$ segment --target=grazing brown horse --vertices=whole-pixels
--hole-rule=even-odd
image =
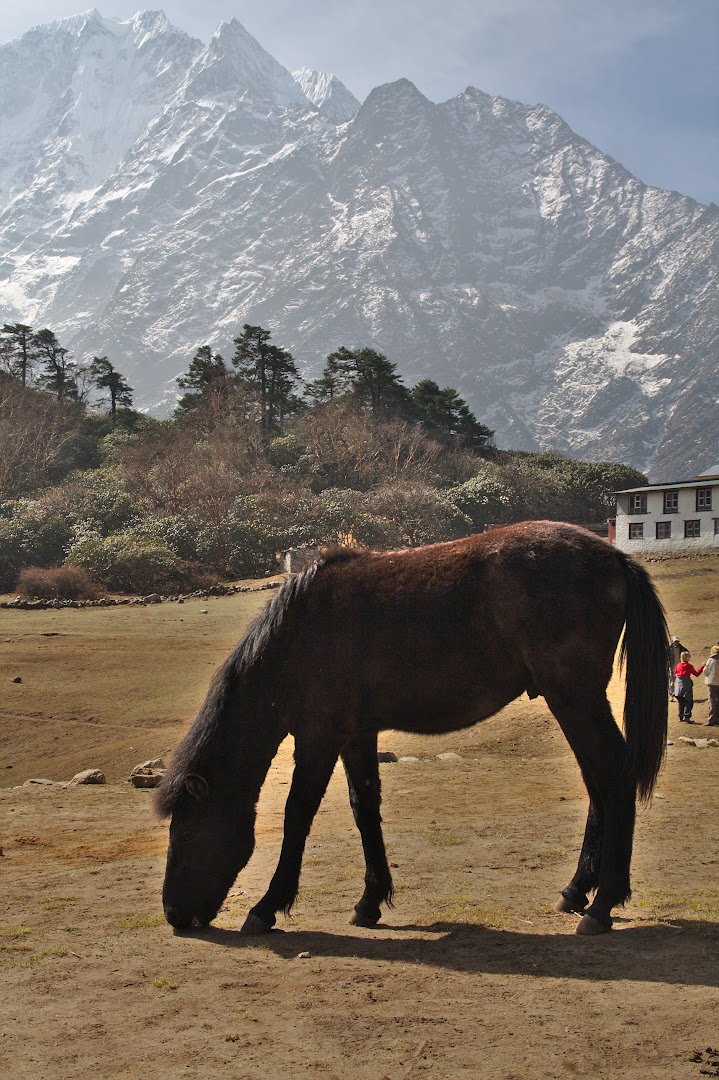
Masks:
[[[338,550],[325,551],[316,564],[285,583],[217,673],[200,714],[180,746],[158,792],[157,808],[172,819],[163,898],[166,919],[177,928],[209,925],[253,851],[256,805],[262,784],[281,741],[291,732],[295,742],[295,769],[285,811],[284,837],[278,865],[265,896],[253,907],[242,929],[248,934],[270,931],[278,911],[289,911],[296,896],[306,838],[337,761],[341,756],[366,862],[365,889],[351,921],[369,927],[380,920],[380,903],[391,903],[392,885],[381,828],[377,733],[388,728],[415,733],[446,733],[482,722],[524,692],[545,698],[575,754],[591,799],[577,873],[562,893],[558,910],[583,913],[577,932],[595,935],[612,927],[611,909],[630,897],[630,866],[636,799],[650,796],[664,755],[667,725],[666,665],[667,633],[663,611],[646,572],[634,560],[579,527],[550,522],[526,522],[447,543],[384,553]],[[605,693],[623,626],[622,658],[626,663],[625,738],[616,725]]]

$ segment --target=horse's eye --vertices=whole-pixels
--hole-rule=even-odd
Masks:
[[[194,834],[190,831],[186,831],[181,834],[181,840],[184,842],[190,842],[193,838]]]

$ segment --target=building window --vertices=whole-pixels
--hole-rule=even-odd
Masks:
[[[714,533],[715,535],[719,535],[719,518],[714,518]]]
[[[647,497],[646,493],[635,493],[629,495],[629,514],[643,514],[647,513]]]
[[[678,491],[666,491],[664,494],[664,507],[663,511],[665,514],[674,513],[678,513],[678,498],[679,494]]]
[[[700,536],[700,520],[687,520],[684,524],[684,532],[685,538],[695,538]]]
[[[628,529],[628,537],[630,540],[643,539],[643,531],[644,527],[643,523],[630,523]]]
[[[712,492],[711,488],[700,489],[702,488],[696,490],[696,511],[698,512],[712,510]]]
[[[656,539],[667,539],[671,537],[671,521],[665,522],[656,522]]]

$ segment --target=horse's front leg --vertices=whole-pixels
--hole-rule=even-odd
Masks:
[[[391,906],[393,889],[391,876],[387,861],[382,831],[380,810],[381,792],[377,753],[377,736],[373,734],[356,738],[344,748],[341,755],[347,778],[351,808],[361,836],[366,866],[364,894],[355,907],[355,912],[351,919],[351,924],[363,926],[374,926],[381,917],[380,904],[384,902]]]
[[[250,911],[242,928],[242,933],[255,935],[269,932],[275,924],[277,911],[289,912],[297,895],[304,848],[311,826],[327,787],[339,754],[339,748],[297,736],[295,746],[295,765],[292,782],[285,809],[283,842],[278,864],[266,894]]]

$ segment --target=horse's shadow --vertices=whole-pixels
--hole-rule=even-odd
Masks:
[[[238,930],[210,927],[192,935],[225,948],[265,948],[284,959],[295,959],[300,952],[309,952],[312,958],[351,957],[373,961],[417,963],[455,971],[482,974],[522,974],[540,977],[613,981],[626,980],[719,988],[719,923],[678,920],[670,924],[632,926],[601,937],[586,938],[565,933],[547,934],[494,929],[465,923],[437,922],[430,925],[411,924],[391,927],[381,924],[375,930],[359,933],[339,934],[313,930],[274,931],[259,937],[245,936]],[[383,929],[413,933],[405,939],[383,935]]]

